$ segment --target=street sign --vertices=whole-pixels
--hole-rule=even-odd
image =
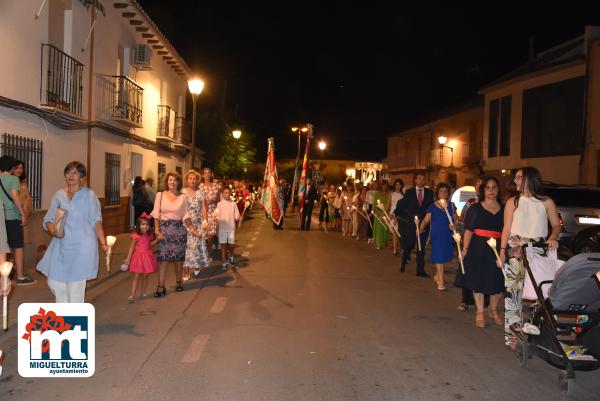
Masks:
[[[322,174],[318,171],[314,171],[313,174],[313,180],[316,181],[321,181],[323,177],[322,178]]]

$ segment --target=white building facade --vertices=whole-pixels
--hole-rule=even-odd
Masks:
[[[165,172],[174,171],[185,172],[189,167],[191,131],[185,116],[187,84],[190,68],[135,0],[110,1],[76,0],[12,0],[0,2],[0,46],[3,56],[0,68],[0,148],[2,154],[11,154],[26,162],[34,203],[39,215],[47,208],[55,191],[64,186],[63,168],[69,162],[75,160],[85,163],[89,170],[89,185],[102,200],[105,230],[109,233],[123,232],[129,225],[129,204],[132,180],[136,176],[154,179],[155,190]],[[38,231],[34,217],[32,232]]]

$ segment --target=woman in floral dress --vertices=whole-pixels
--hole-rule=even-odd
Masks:
[[[523,322],[521,302],[525,272],[522,257],[521,246],[529,242],[545,242],[550,249],[558,249],[558,237],[561,231],[560,219],[557,212],[556,206],[552,199],[543,195],[541,184],[542,180],[540,172],[535,167],[524,167],[517,170],[513,179],[518,193],[507,201],[504,211],[504,221],[499,258],[504,269],[505,285],[507,293],[505,297],[505,343],[512,350],[516,350],[521,341],[525,341],[525,337],[521,330]],[[548,224],[552,230],[548,237]]]
[[[210,168],[204,168],[202,171],[202,178],[203,182],[199,185],[199,190],[203,192],[205,196],[205,201],[207,212],[209,216],[213,214],[220,199],[219,199],[221,187],[218,183],[214,181],[214,176]],[[211,253],[213,248],[214,239],[217,233],[217,220],[212,218],[206,230],[206,237],[208,245],[208,259],[209,265],[212,261]]]
[[[205,235],[202,231],[202,225],[204,221],[208,221],[205,200],[205,194],[202,190],[198,189],[200,181],[200,174],[194,170],[190,170],[185,176],[186,188],[184,188],[184,192],[187,197],[187,212],[184,218],[184,224],[188,232],[184,265],[184,272],[189,280],[189,271],[193,268],[194,276],[198,276],[201,268],[209,266],[206,244],[204,239]]]

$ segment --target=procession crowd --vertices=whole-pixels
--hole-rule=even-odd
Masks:
[[[558,249],[557,239],[561,230],[560,221],[554,202],[542,192],[540,172],[533,167],[524,167],[515,171],[509,186],[502,189],[498,179],[492,176],[480,176],[475,185],[477,196],[469,200],[460,212],[450,199],[454,188],[446,183],[427,183],[424,174],[416,173],[413,187],[406,189],[403,181],[397,178],[391,186],[386,180],[365,185],[348,181],[339,186],[331,185],[322,187],[318,192],[307,179],[305,202],[303,209],[302,229],[309,231],[313,205],[318,203],[320,228],[326,232],[338,230],[343,236],[370,243],[379,251],[390,248],[393,254],[400,256],[399,271],[404,273],[412,251],[416,248],[416,275],[425,278],[430,277],[425,270],[425,250],[429,250],[429,261],[435,268],[434,283],[439,291],[447,290],[443,271],[448,264],[456,262],[456,275],[454,284],[462,289],[462,296],[458,307],[459,311],[467,311],[470,305],[475,305],[475,325],[481,328],[486,326],[485,308],[495,324],[504,325],[506,345],[514,350],[524,338],[522,315],[522,295],[525,272],[522,260],[521,245],[531,242],[552,250]],[[504,295],[504,318],[498,309]]]
[[[429,278],[425,268],[425,251],[429,248],[429,262],[435,266],[434,283],[439,291],[446,290],[444,267],[454,261],[456,247],[459,261],[455,282],[463,290],[458,310],[465,311],[475,303],[475,326],[486,326],[485,306],[495,324],[504,325],[505,342],[513,350],[524,340],[521,299],[525,274],[522,260],[521,245],[530,242],[541,243],[550,249],[557,249],[561,226],[554,202],[542,193],[540,172],[535,168],[524,167],[514,172],[510,188],[502,189],[497,178],[483,175],[476,183],[477,197],[469,200],[461,213],[450,200],[453,189],[447,183],[427,184],[425,174],[416,174],[413,187],[406,189],[403,180],[397,179],[391,187],[386,180],[365,185],[348,181],[337,187],[333,185],[319,189],[308,178],[300,189],[303,200],[301,230],[310,230],[314,205],[319,207],[318,217],[320,228],[326,232],[340,230],[343,236],[372,244],[379,252],[391,246],[392,254],[401,256],[400,272],[404,273],[412,251],[416,248],[416,275]],[[135,177],[132,200],[134,208],[135,228],[127,257],[120,268],[133,274],[129,303],[145,296],[150,274],[158,273],[154,298],[166,295],[165,271],[171,266],[175,271],[176,291],[184,291],[184,282],[212,265],[212,247],[221,249],[220,269],[237,271],[233,249],[236,229],[256,198],[252,186],[239,182],[216,181],[211,170],[207,167],[200,173],[191,169],[183,177],[171,171],[164,176],[164,191],[155,193],[151,181]],[[87,173],[85,165],[72,161],[64,169],[65,187],[58,189],[43,220],[43,227],[52,238],[36,269],[47,277],[48,286],[58,302],[84,302],[86,282],[97,277],[99,256],[98,243],[105,254],[110,252],[104,232],[99,198],[84,183]],[[22,286],[36,281],[24,275],[23,260],[24,234],[32,208],[23,163],[4,155],[0,160],[0,221],[0,263],[11,253],[16,266],[16,284]],[[289,196],[289,187],[283,180],[284,209]],[[497,309],[504,294],[504,319]],[[3,294],[10,292],[9,285],[0,288]],[[274,228],[283,228],[283,221]]]

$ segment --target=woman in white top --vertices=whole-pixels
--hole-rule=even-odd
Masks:
[[[368,243],[373,243],[373,232],[372,227],[374,222],[374,218],[371,214],[373,207],[373,202],[375,193],[379,190],[377,181],[373,181],[369,184],[369,188],[366,195],[366,201],[368,212],[369,217],[371,224],[369,227],[367,237],[368,235]]]
[[[356,183],[356,190],[352,198],[351,206],[352,216],[352,237],[358,237],[358,227],[359,223],[358,216],[358,202],[360,194],[362,187],[360,183]]]
[[[391,193],[391,203],[389,213],[390,218],[392,219],[392,223],[399,232],[399,227],[398,220],[394,214],[397,204],[399,200],[403,199],[404,195],[403,192],[404,184],[401,179],[396,179],[394,183],[394,187]],[[398,256],[399,243],[400,237],[394,232],[392,232],[393,246],[393,254]]]
[[[507,292],[505,299],[505,344],[515,351],[519,343],[519,339],[523,339],[521,334],[522,318],[522,296],[523,284],[526,272],[522,262],[522,253],[521,246],[528,242],[544,241],[550,249],[558,249],[558,243],[557,239],[561,231],[560,222],[555,203],[548,197],[542,195],[541,176],[538,170],[532,167],[524,167],[517,171],[514,178],[517,194],[509,198],[505,206],[504,217],[500,254],[500,264],[504,266],[505,284]],[[551,235],[546,239],[548,235],[548,221],[552,228]]]
[[[180,175],[176,173],[168,173],[165,178],[167,190],[157,194],[152,215],[155,220],[155,231],[156,237],[159,241],[158,246],[158,254],[157,258],[159,263],[158,272],[159,273],[158,280],[157,289],[154,296],[159,297],[166,294],[166,288],[164,284],[166,265],[170,263],[174,265],[177,284],[176,291],[183,291],[182,278],[183,263],[185,259],[186,246],[187,242],[187,231],[183,223],[184,216],[187,212],[187,196],[181,193],[182,185],[182,180]]]
[[[342,193],[342,205],[341,209],[342,223],[342,232],[343,236],[351,236],[352,232],[352,200],[354,193],[354,186],[350,183],[346,183],[348,184],[344,184],[344,190]]]

